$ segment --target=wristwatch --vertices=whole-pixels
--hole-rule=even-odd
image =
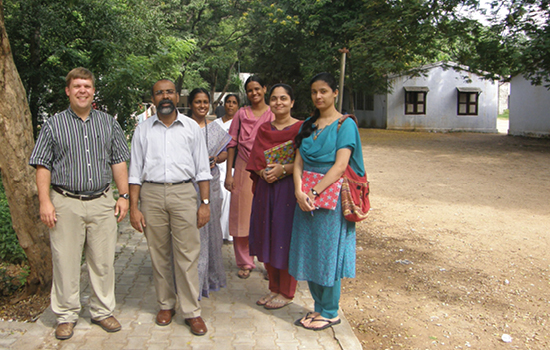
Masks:
[[[208,205],[209,205],[210,202],[209,199],[203,199],[202,202],[203,204]]]
[[[123,198],[124,199],[129,200],[129,194],[127,193],[123,193],[125,194],[121,194],[120,193],[119,198]]]
[[[317,197],[318,196],[319,196],[318,192],[312,188],[311,187],[311,191],[313,195]]]

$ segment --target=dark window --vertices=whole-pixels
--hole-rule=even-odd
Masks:
[[[480,90],[476,88],[472,88],[468,89],[464,88],[457,88],[458,92],[457,115],[478,115],[478,102],[479,98]]]
[[[366,94],[368,95],[365,95],[365,110],[372,111],[374,111],[374,95],[370,94]]]
[[[356,92],[355,93],[355,109],[358,110],[364,110],[364,96],[362,92],[360,91]]]
[[[356,110],[364,110],[373,111],[374,109],[374,96],[372,95],[366,94],[362,91],[358,91],[354,93],[355,100],[354,98],[354,106]]]
[[[427,91],[405,91],[405,114],[426,114],[426,103]]]

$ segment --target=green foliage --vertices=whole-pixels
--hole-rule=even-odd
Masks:
[[[13,294],[25,285],[27,278],[30,273],[30,267],[27,265],[19,266],[0,264],[0,296],[8,296]]]
[[[503,112],[503,113],[498,115],[498,119],[509,120],[509,109],[505,109]]]
[[[121,125],[126,126],[130,115],[135,111],[157,76],[177,78],[177,72],[194,48],[193,42],[168,34],[166,20],[155,1],[147,0],[90,0],[86,1],[64,0],[45,1],[29,0],[5,0],[5,21],[16,65],[26,90],[36,132],[42,119],[67,108],[68,101],[64,91],[65,85],[64,77],[72,69],[78,66],[88,67],[95,75],[97,96],[95,101],[96,107],[116,116]]]
[[[11,216],[5,192],[1,179],[0,180],[0,261],[17,264],[26,261],[26,255],[20,245],[15,232],[13,229],[12,224]]]
[[[236,76],[240,71],[261,74],[268,84],[284,82],[294,86],[297,98],[294,110],[305,117],[310,109],[308,79],[317,72],[328,71],[339,77],[341,54],[338,49],[347,48],[346,90],[359,90],[371,94],[389,90],[387,75],[412,70],[425,64],[443,60],[453,61],[470,67],[471,71],[491,79],[525,73],[534,83],[550,85],[550,49],[549,8],[547,0],[515,0],[493,1],[486,26],[467,16],[465,11],[479,9],[480,0],[280,0],[276,2],[271,0],[165,0],[161,2],[152,0],[4,0],[6,25],[17,66],[27,92],[35,130],[40,120],[67,107],[64,77],[69,70],[77,66],[89,67],[97,76],[96,106],[114,115],[129,133],[133,129],[131,116],[139,107],[139,103],[149,98],[149,89],[156,79],[163,77],[173,78],[179,88],[192,89],[199,86],[215,91],[235,91],[241,87]]]
[[[308,80],[313,74],[327,70],[336,76],[340,75],[341,49],[349,49],[346,73],[346,88],[351,89],[360,89],[367,93],[379,93],[389,90],[387,75],[409,70],[425,64],[443,60],[452,60],[461,63],[458,49],[464,46],[462,37],[466,41],[482,25],[457,15],[458,8],[476,6],[478,1],[441,0],[437,1],[414,0],[406,1],[366,0],[361,1],[295,0],[283,0],[276,2],[259,0],[251,3],[249,26],[258,29],[248,44],[249,66],[248,71],[257,72],[266,77],[269,83],[284,81],[297,89],[296,110],[307,110],[309,105]],[[473,43],[469,43],[469,47],[475,47]]]
[[[197,87],[201,87],[215,91],[227,91],[233,84],[238,60],[242,51],[243,39],[252,32],[247,26],[247,2],[235,0],[185,1],[168,0],[162,3],[161,8],[169,24],[169,30],[173,35],[183,38],[190,38],[196,41],[196,49],[191,56],[184,64],[181,70],[181,77],[177,82],[178,88],[190,90]],[[213,105],[217,101],[211,101]]]
[[[493,29],[498,31],[503,36],[506,49],[514,54],[510,66],[512,75],[523,74],[535,85],[543,85],[550,90],[550,2],[546,0],[505,0],[505,1],[492,1]]]

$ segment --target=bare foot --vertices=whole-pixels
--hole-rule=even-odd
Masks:
[[[309,312],[311,313],[307,313],[303,318],[299,320],[299,322],[305,329],[315,317],[320,316],[320,313],[314,312]]]
[[[314,318],[309,320],[309,322],[306,326],[304,323],[304,328],[317,331],[325,329],[341,323],[340,317],[336,317],[331,319],[327,319],[319,315]]]

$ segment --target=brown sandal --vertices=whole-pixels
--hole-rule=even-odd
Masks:
[[[292,303],[293,301],[292,299],[288,299],[280,295],[278,295],[267,302],[264,306],[264,308],[270,310],[274,310],[282,308]]]
[[[265,305],[279,295],[275,293],[269,293],[261,298],[255,303],[260,306],[264,306]]]
[[[238,277],[242,279],[246,279],[250,277],[250,275],[251,269],[241,268],[238,272]]]

